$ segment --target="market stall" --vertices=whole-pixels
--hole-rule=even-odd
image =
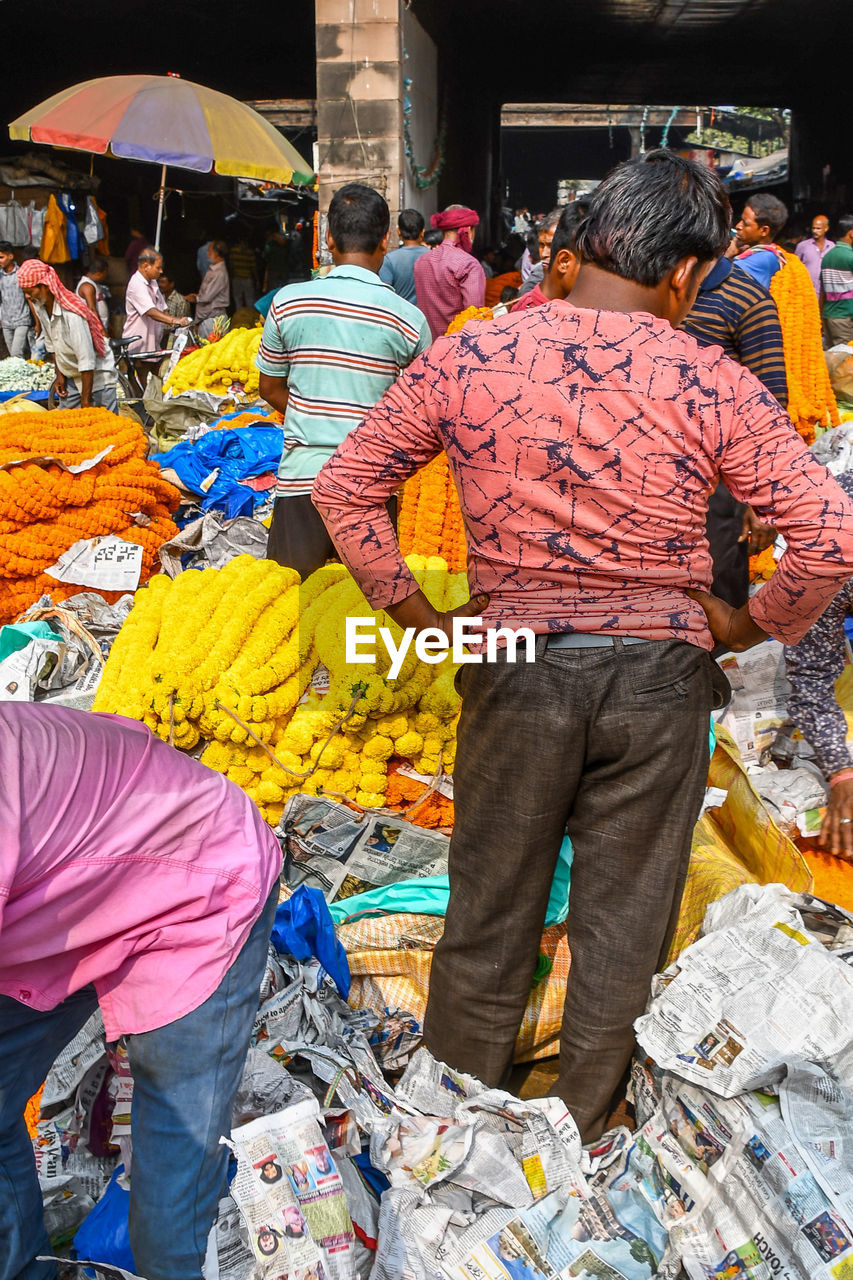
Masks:
[[[236,330],[173,359],[157,392],[158,419],[147,441],[139,423],[100,411],[0,413],[0,622],[0,695],[89,708],[133,719],[242,788],[278,838],[284,853],[279,913],[230,1141],[237,1171],[208,1248],[209,1277],[317,1280],[504,1280],[508,1277],[758,1277],[769,1253],[797,1280],[837,1280],[853,1253],[853,1218],[841,1160],[821,1147],[829,1127],[846,1141],[852,1082],[842,1024],[850,1001],[846,940],[853,925],[853,871],[796,844],[797,820],[752,748],[757,721],[769,736],[766,691],[777,670],[766,656],[755,670],[739,665],[745,699],[718,730],[670,959],[640,1026],[633,1090],[637,1132],[619,1125],[587,1149],[559,1099],[523,1100],[449,1069],[419,1048],[433,952],[445,926],[456,742],[459,654],[421,655],[386,614],[372,610],[344,566],[331,563],[304,580],[263,556],[283,427],[257,399],[258,329]],[[60,1056],[29,1116],[53,1246],[133,1272],[121,1160],[132,1159],[129,1118],[133,1081],[121,1049],[107,1052],[96,1016]],[[463,523],[446,457],[440,456],[406,483],[399,506],[400,545],[418,584],[437,609],[450,609],[468,600]],[[556,1055],[571,955],[571,844],[564,839],[515,1060],[540,1061]],[[351,619],[361,619],[372,658],[348,663],[344,639]],[[809,1018],[778,1012],[788,993],[813,1001]],[[815,882],[836,907],[810,898]]]

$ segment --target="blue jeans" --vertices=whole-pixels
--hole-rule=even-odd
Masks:
[[[228,1149],[219,1143],[220,1136],[230,1134],[232,1106],[248,1049],[278,896],[277,882],[244,946],[212,995],[198,1008],[173,1023],[126,1039],[134,1083],[132,1111],[133,1160],[130,1199],[130,1236],[137,1273],[149,1280],[199,1280],[208,1236],[226,1180]],[[49,1012],[39,1012],[0,994],[0,1280],[46,1280],[54,1274],[52,1264],[35,1262],[36,1255],[51,1252],[43,1223],[42,1204],[31,1144],[22,1115],[27,1101],[40,1086],[56,1056],[84,1024],[98,1004],[93,987],[80,990]]]

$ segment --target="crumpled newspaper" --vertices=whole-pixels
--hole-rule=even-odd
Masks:
[[[185,526],[177,536],[160,547],[159,554],[163,569],[173,579],[186,568],[212,567],[219,569],[238,555],[248,554],[258,558],[265,558],[269,531],[257,520],[243,515],[226,521],[216,511],[210,511]],[[183,562],[189,556],[188,564]]]

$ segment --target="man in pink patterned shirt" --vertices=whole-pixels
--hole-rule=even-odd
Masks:
[[[400,625],[449,631],[453,618],[430,607],[403,561],[383,505],[402,480],[446,449],[465,521],[471,601],[457,614],[483,613],[485,626],[529,627],[537,634],[535,662],[498,661],[460,667],[462,702],[455,771],[456,821],[450,853],[450,905],[432,966],[424,1041],[436,1056],[497,1086],[511,1067],[514,1043],[531,985],[557,855],[566,828],[574,846],[568,931],[572,956],[561,1042],[559,1091],[588,1141],[600,1134],[633,1049],[633,1021],[645,1007],[651,976],[665,962],[680,908],[694,826],[708,775],[708,714],[728,694],[725,679],[708,654],[716,639],[739,651],[772,634],[788,644],[802,637],[853,571],[853,504],[808,452],[778,403],[749,371],[676,330],[729,237],[730,207],[716,174],[665,150],[614,169],[596,191],[575,240],[582,265],[569,302],[558,301],[441,339],[413,364],[326,464],[315,485],[314,497],[340,552],[374,608],[385,608]],[[704,533],[708,498],[721,476],[733,494],[782,531],[788,547],[772,580],[740,611],[707,594],[713,572]]]

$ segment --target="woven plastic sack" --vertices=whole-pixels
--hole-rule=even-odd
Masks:
[[[724,805],[703,815],[695,828],[690,868],[671,954],[675,955],[696,938],[707,905],[743,883],[784,883],[794,890],[807,891],[811,886],[811,873],[795,845],[779,831],[751,785],[732,740],[726,732],[718,729],[718,740],[709,772],[709,785],[728,790]],[[381,1016],[387,1008],[406,1011],[422,1024],[426,1007],[432,952],[443,931],[442,917],[398,913],[364,918],[338,925],[338,937],[346,952],[352,976],[349,1004],[372,1009]],[[570,963],[568,924],[545,930],[539,949],[552,961],[552,971],[533,988],[516,1045],[515,1061],[528,1062],[556,1055]]]

